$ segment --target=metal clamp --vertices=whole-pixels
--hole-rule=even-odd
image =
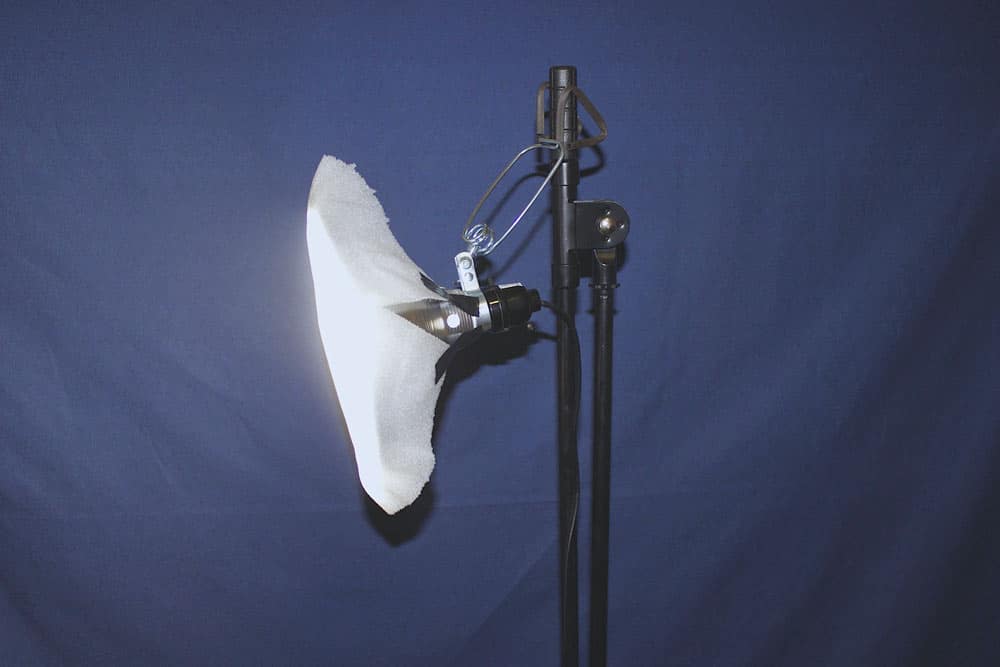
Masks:
[[[460,284],[463,292],[477,292],[481,291],[480,285],[474,260],[472,253],[468,251],[458,252],[454,259],[455,264],[458,274]]]

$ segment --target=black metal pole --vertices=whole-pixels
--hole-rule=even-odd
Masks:
[[[595,320],[595,340],[593,402],[592,518],[590,631],[590,667],[605,667],[607,659],[608,570],[609,548],[611,441],[613,334],[613,291],[616,287],[617,248],[594,251],[592,291]]]
[[[577,451],[575,402],[577,394],[576,359],[569,338],[569,325],[560,318],[557,325],[558,429],[558,464],[561,603],[561,667],[576,667],[579,663],[578,577],[576,523],[579,507],[579,464]],[[571,318],[575,316],[576,289],[579,283],[579,267],[575,252],[575,203],[579,178],[578,151],[569,150],[552,181],[553,238],[552,283],[554,304]],[[576,85],[576,68],[568,66],[554,66],[549,71],[550,125],[555,129],[557,116],[562,114],[563,137],[553,137],[567,145],[576,141],[578,135],[576,98],[571,96],[564,109],[557,108],[560,93],[568,87]]]

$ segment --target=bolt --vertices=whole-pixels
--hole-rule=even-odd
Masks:
[[[611,211],[606,211],[603,216],[599,218],[597,222],[598,230],[605,238],[608,238],[618,231],[624,226],[623,222],[614,217]]]

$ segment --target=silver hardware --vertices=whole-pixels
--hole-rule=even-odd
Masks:
[[[468,247],[468,252],[472,255],[487,255],[500,245],[520,222],[551,180],[565,156],[565,149],[562,143],[548,139],[541,139],[540,141],[521,150],[500,173],[477,203],[463,228],[462,237]],[[560,150],[557,158],[545,179],[526,205],[504,233],[496,241],[494,230],[486,223],[472,223],[489,196],[506,175],[521,158],[528,153],[538,149]]]
[[[611,211],[607,211],[598,219],[597,224],[598,230],[602,236],[609,238],[623,227],[623,222],[614,217]]]
[[[467,293],[472,292],[480,292],[481,290],[476,270],[472,253],[469,251],[464,251],[457,254],[454,259],[462,291]]]

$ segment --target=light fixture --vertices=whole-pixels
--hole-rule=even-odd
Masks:
[[[532,314],[545,305],[558,315],[557,374],[562,665],[568,667],[578,664],[578,635],[576,529],[580,492],[576,435],[579,406],[579,346],[574,324],[575,292],[582,272],[593,277],[595,324],[594,421],[590,664],[603,665],[606,659],[612,332],[612,294],[616,284],[617,253],[629,230],[628,213],[614,201],[578,201],[579,150],[600,143],[608,134],[603,118],[577,84],[575,67],[551,67],[549,80],[536,91],[536,142],[519,152],[491,185],[475,207],[461,234],[466,247],[453,258],[460,288],[447,290],[430,279],[406,254],[392,234],[380,203],[354,167],[328,155],[319,164],[312,184],[307,215],[308,252],[314,281],[319,327],[327,359],[355,453],[362,487],[386,513],[395,513],[415,500],[435,467],[430,435],[442,377],[454,355],[487,332],[501,332],[527,323]],[[552,265],[553,303],[542,301],[537,291],[518,285],[480,285],[474,257],[491,253],[507,238],[550,182],[554,223]],[[518,160],[533,150],[548,150],[552,158],[541,186],[502,235],[474,219],[488,197]],[[598,134],[581,138],[576,104],[583,105],[597,126]]]

